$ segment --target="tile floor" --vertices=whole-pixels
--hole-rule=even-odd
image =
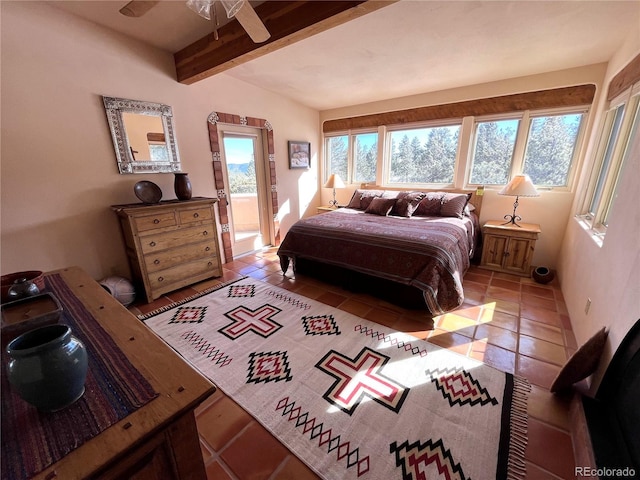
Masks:
[[[501,370],[524,376],[533,385],[529,400],[529,438],[526,452],[527,479],[540,480],[574,478],[575,457],[570,430],[569,410],[571,398],[551,394],[548,389],[561,366],[577,347],[563,298],[557,280],[548,285],[538,285],[530,279],[471,267],[464,278],[465,303],[455,311],[434,318],[434,330],[427,330],[424,318],[426,313],[402,308],[363,294],[355,294],[311,278],[287,272],[287,276],[282,276],[275,248],[244,257],[224,265],[224,276],[167,295],[151,303],[132,306],[134,313],[149,311],[220,282],[246,275],[273,284],[389,327],[406,332],[440,346],[482,361]],[[314,479],[318,477],[227,396],[218,391],[196,410],[203,457],[209,480]]]

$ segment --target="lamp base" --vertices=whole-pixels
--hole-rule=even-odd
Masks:
[[[505,215],[503,218],[508,221],[504,223],[501,225],[505,225],[509,224],[522,228],[517,222],[522,220],[520,216],[514,215]]]
[[[330,201],[329,200],[329,205],[330,207],[334,207],[338,208],[338,203],[335,199]]]

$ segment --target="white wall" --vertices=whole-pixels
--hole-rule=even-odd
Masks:
[[[637,177],[640,170],[640,135],[636,135],[632,151],[622,173],[617,196],[614,201],[609,219],[609,227],[602,246],[597,245],[590,234],[573,217],[569,220],[560,253],[559,274],[565,299],[578,345],[582,344],[604,325],[610,329],[607,346],[598,370],[592,379],[591,392],[595,393],[613,353],[631,327],[640,317],[640,182]],[[605,88],[613,77],[631,60],[640,53],[640,30],[632,33],[627,41],[610,62],[605,77]],[[596,111],[596,126],[588,144],[587,163],[580,181],[579,189],[586,186],[593,161],[606,102],[606,98],[601,98]],[[581,198],[577,198],[571,210],[572,216],[581,212]],[[584,312],[588,297],[592,302],[588,314]]]
[[[2,62],[1,81],[1,273],[33,269],[46,271],[78,264],[96,278],[111,274],[129,275],[129,271],[117,221],[109,205],[139,201],[133,194],[133,185],[140,180],[151,180],[161,187],[164,199],[174,198],[172,174],[119,175],[101,96],[106,95],[168,104],[173,108],[178,146],[184,170],[189,173],[195,196],[215,196],[206,118],[213,111],[265,118],[273,125],[282,233],[312,205],[317,204],[317,164],[318,112],[277,95],[221,74],[190,86],[176,83],[172,56],[68,14],[41,2],[0,2]],[[313,156],[310,170],[288,170],[287,140],[310,140]]]
[[[602,94],[602,84],[607,64],[598,64],[582,67],[511,79],[466,87],[452,89],[320,112],[320,121],[419,107],[457,102],[541,90],[584,84],[595,84],[597,89],[593,105],[597,105]],[[571,207],[576,191],[575,185],[571,191],[542,191],[539,198],[521,198],[519,202],[518,213],[526,223],[538,223],[542,231],[532,261],[532,265],[545,265],[555,269],[558,264],[558,257],[567,224],[571,216]],[[502,219],[504,215],[512,213],[515,198],[497,195],[497,189],[486,188],[480,219],[482,223],[488,220]],[[337,191],[338,201],[342,203],[348,202],[355,187]],[[331,190],[321,188],[322,204],[327,204],[332,194]],[[594,115],[587,117],[586,134],[587,139],[592,131],[594,123]],[[577,168],[585,161],[586,141],[578,156]]]

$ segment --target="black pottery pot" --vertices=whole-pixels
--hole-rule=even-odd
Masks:
[[[534,269],[532,273],[532,278],[538,283],[542,284],[546,284],[552,281],[554,277],[554,273],[547,267],[541,266]]]

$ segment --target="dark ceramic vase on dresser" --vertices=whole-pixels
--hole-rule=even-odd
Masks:
[[[192,198],[192,186],[187,173],[175,172],[174,188],[177,200],[188,200]]]

